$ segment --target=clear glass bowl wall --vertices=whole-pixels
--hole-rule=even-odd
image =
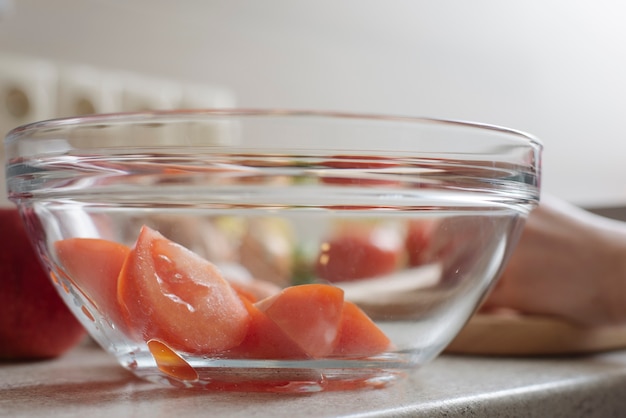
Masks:
[[[541,142],[527,134],[494,126],[426,119],[308,112],[218,110],[104,115],[41,122],[14,129],[6,138],[8,197],[17,203],[33,239],[63,298],[99,344],[140,377],[173,385],[228,388],[246,383],[276,390],[291,381],[288,391],[305,391],[385,384],[406,370],[433,360],[464,325],[494,281],[517,240],[526,218],[539,199]],[[150,348],[149,325],[133,322],[140,330],[129,330],[116,302],[103,300],[102,291],[73,276],[58,253],[56,243],[75,238],[94,238],[134,248],[144,225],[210,262],[228,282],[268,297],[300,284],[326,284],[342,290],[344,299],[355,304],[391,342],[383,351],[348,352],[329,348],[324,354],[285,358],[270,353],[230,356],[237,348],[202,351],[186,347],[178,329],[158,340],[194,372],[191,376],[168,373]],[[152,295],[140,294],[146,307],[159,311],[159,300]],[[199,321],[188,326],[195,333],[210,325]],[[113,298],[123,299],[124,285],[116,284]],[[186,298],[184,294],[169,294],[169,300]],[[189,304],[188,311],[202,311]]]

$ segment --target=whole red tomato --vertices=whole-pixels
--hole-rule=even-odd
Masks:
[[[0,213],[0,233],[2,237],[0,252],[0,359],[9,360],[39,359],[56,357],[78,344],[85,335],[84,329],[65,305],[40,262],[29,240],[17,210],[13,208],[1,208]]]
[[[353,233],[345,231],[328,240],[322,244],[316,263],[316,273],[318,277],[333,282],[348,281],[376,277],[392,273],[398,266],[402,253],[402,249],[395,240],[379,239],[380,235],[373,231],[366,233],[360,231]]]

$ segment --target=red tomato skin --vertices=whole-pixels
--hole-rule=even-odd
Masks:
[[[318,277],[333,282],[349,281],[375,277],[390,274],[397,268],[401,254],[398,249],[384,248],[375,244],[368,236],[355,234],[339,236],[331,239],[323,244],[316,263],[315,271]]]
[[[122,244],[107,240],[92,238],[70,238],[55,242],[54,247],[61,267],[75,285],[103,316],[117,326],[122,326],[123,322],[119,313],[119,305],[117,301],[117,287],[118,277],[126,258],[130,252],[130,248]]]
[[[409,221],[407,231],[405,242],[405,247],[407,255],[407,261],[408,265],[413,267],[421,265],[429,261],[428,256],[426,252],[430,243],[433,232],[433,222],[427,221]]]
[[[0,364],[4,361],[23,361],[58,357],[77,345],[85,337],[85,329],[74,316],[59,295],[55,284],[51,281],[47,271],[40,262],[38,253],[29,240],[29,229],[31,234],[43,230],[32,209],[24,210],[22,220],[17,208],[13,207],[0,208],[0,235],[4,238],[0,243]],[[9,375],[11,371],[7,369],[0,372]]]

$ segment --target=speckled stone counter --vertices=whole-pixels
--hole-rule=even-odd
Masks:
[[[350,392],[335,392],[298,395],[243,393],[215,393],[163,388],[137,380],[100,349],[87,344],[79,347],[59,359],[34,363],[0,363],[0,417],[94,417],[218,417],[421,417],[626,417],[626,351],[580,357],[525,359],[442,356],[431,364],[413,373],[405,380],[385,389]]]

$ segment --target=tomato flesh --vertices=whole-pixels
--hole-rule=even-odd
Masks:
[[[391,342],[387,336],[378,327],[358,306],[351,302],[345,301],[343,307],[341,322],[337,339],[332,354],[335,356],[369,356],[379,354],[387,350],[391,347]]]
[[[250,321],[246,335],[241,344],[229,351],[226,356],[230,358],[273,359],[306,359],[310,356],[293,340],[271,319],[262,311],[251,302],[245,299],[243,300],[250,315]]]
[[[327,284],[309,284],[288,287],[260,300],[245,289],[224,279],[213,264],[182,246],[166,238],[158,232],[143,226],[133,249],[115,242],[98,239],[75,238],[58,241],[54,245],[60,266],[102,313],[110,315],[117,327],[132,337],[145,342],[163,372],[182,380],[195,380],[196,372],[177,352],[226,358],[291,360],[336,357],[372,356],[388,350],[392,343],[369,317],[353,303],[344,300],[343,289]]]
[[[355,235],[345,234],[333,238],[322,244],[321,250],[316,263],[316,274],[321,278],[333,282],[349,281],[385,275],[393,272],[397,267],[401,253],[399,249],[387,247],[380,245],[368,235]]]
[[[326,356],[332,352],[339,328],[343,304],[343,290],[333,286],[320,284],[309,284],[285,288],[279,294],[258,302],[256,306],[260,309],[290,337],[305,352],[312,357],[318,358]]]
[[[435,224],[431,221],[414,220],[409,222],[406,237],[405,244],[407,255],[407,261],[409,266],[418,266],[429,262],[427,250],[432,240],[432,236],[434,232]]]
[[[118,276],[124,262],[131,250],[127,246],[111,241],[93,238],[71,238],[55,242],[55,251],[61,267],[78,288],[95,306],[101,314],[106,316],[119,327],[123,323],[117,314],[119,310],[117,299],[117,288]]]
[[[238,345],[244,339],[249,321],[249,315],[242,301],[212,263],[200,257],[184,247],[169,240],[157,232],[144,226],[134,247],[129,254],[120,274],[117,295],[127,324],[146,341],[156,339],[175,349],[190,353],[210,354],[226,350]]]
[[[148,340],[147,345],[159,369],[164,373],[183,381],[194,381],[198,379],[198,372],[178,354],[164,343],[158,340]]]

